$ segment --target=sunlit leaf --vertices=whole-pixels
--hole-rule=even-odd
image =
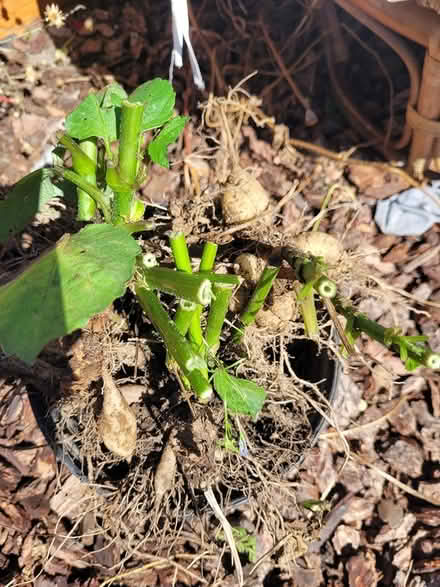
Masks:
[[[138,87],[129,95],[128,100],[131,102],[137,102],[145,104],[142,126],[142,131],[158,128],[170,120],[173,112],[175,101],[175,93],[170,83],[166,80],[157,78],[143,84]]]
[[[168,146],[176,141],[183,129],[185,125],[187,118],[182,116],[179,116],[174,118],[165,125],[154,139],[148,144],[148,153],[153,162],[167,168],[169,167],[168,154]]]
[[[216,391],[223,401],[226,403],[228,411],[235,414],[245,414],[250,416],[255,419],[258,415],[262,408],[266,397],[266,392],[262,387],[251,381],[246,380],[230,375],[224,368],[220,368],[215,371],[213,379]]]

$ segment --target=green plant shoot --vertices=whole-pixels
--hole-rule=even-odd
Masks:
[[[256,560],[256,537],[249,534],[245,528],[241,527],[232,527],[232,533],[237,550],[241,554],[245,554],[248,558],[249,562],[254,563]],[[224,531],[219,531],[217,535],[217,540],[224,542],[225,540]]]

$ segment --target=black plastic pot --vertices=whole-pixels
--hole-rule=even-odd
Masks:
[[[316,343],[306,340],[301,340],[290,345],[289,353],[295,357],[291,362],[292,367],[297,375],[302,379],[319,385],[320,391],[327,399],[330,405],[334,404],[337,396],[340,367],[324,350],[319,354]],[[49,445],[54,452],[57,462],[66,466],[72,475],[78,478],[81,482],[88,483],[87,471],[81,462],[79,447],[71,443],[67,444],[63,439],[57,436],[57,421],[59,414],[57,408],[51,408],[46,397],[40,392],[27,389],[31,406],[37,422]],[[320,435],[327,425],[326,419],[316,412],[309,417],[312,431],[309,447],[315,446]],[[295,464],[295,469],[301,465],[307,453],[303,453]]]

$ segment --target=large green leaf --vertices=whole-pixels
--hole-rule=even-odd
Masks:
[[[148,144],[148,152],[153,162],[167,168],[169,167],[168,154],[168,146],[176,141],[183,129],[187,120],[187,117],[181,116],[177,116],[164,125],[164,126],[156,137]]]
[[[139,252],[139,246],[123,228],[104,224],[88,226],[74,236],[65,235],[54,248],[35,261],[18,277],[0,288],[0,343],[5,352],[16,355],[26,362],[32,362],[48,341],[71,332],[86,325],[90,317],[102,311],[116,298],[123,294],[126,284],[133,274],[135,259]]]
[[[172,117],[175,101],[175,93],[171,85],[168,81],[158,78],[143,84],[137,88],[129,95],[128,100],[131,102],[137,102],[145,104],[142,126],[142,131],[158,128],[167,122]]]
[[[23,229],[42,208],[42,206],[54,197],[62,197],[67,186],[65,182],[58,186],[53,184],[51,180],[53,173],[50,169],[39,169],[24,177],[17,183],[0,203],[0,243],[5,241],[12,235]]]

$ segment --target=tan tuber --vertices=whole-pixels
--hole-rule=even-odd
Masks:
[[[325,263],[332,265],[336,264],[341,258],[343,251],[343,247],[340,241],[335,237],[326,233],[310,231],[299,234],[289,241],[289,244],[299,251],[316,257],[323,257]]]
[[[270,198],[267,192],[253,175],[240,167],[236,167],[232,172],[225,187],[222,198],[222,210],[226,223],[233,224],[244,222],[252,219],[266,211],[269,205]]]
[[[101,413],[98,420],[98,431],[105,446],[116,456],[127,459],[129,463],[136,448],[137,429],[136,418],[126,399],[125,399],[114,382],[110,373],[103,369],[103,404]]]
[[[259,279],[263,271],[266,264],[264,260],[251,253],[242,253],[237,257],[235,261],[238,265],[238,270],[237,274],[244,278],[244,279],[248,284],[255,285]]]

